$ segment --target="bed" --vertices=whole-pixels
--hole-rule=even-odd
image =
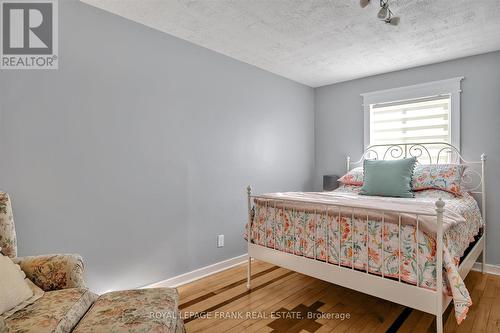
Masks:
[[[418,144],[380,145],[367,148],[360,160],[354,163],[347,157],[347,172],[354,166],[362,164],[364,159],[395,159],[413,156],[427,164],[452,163],[463,165],[465,171],[461,174],[463,193],[459,196],[438,189],[425,189],[414,193],[416,198],[394,198],[359,195],[359,186],[345,184],[331,192],[293,192],[252,195],[248,186],[248,221],[245,234],[248,243],[248,275],[247,287],[251,289],[251,257],[314,277],[394,302],[436,315],[437,332],[442,332],[442,314],[450,303],[454,302],[456,317],[458,324],[464,319],[472,302],[463,280],[481,253],[484,272],[486,228],[484,175],[486,156],[482,155],[479,162],[466,162],[455,147],[445,143]]]

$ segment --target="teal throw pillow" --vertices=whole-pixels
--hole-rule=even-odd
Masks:
[[[414,194],[412,190],[412,179],[415,166],[417,160],[413,157],[411,158],[396,160],[364,160],[364,181],[361,189],[360,194],[372,196],[398,197],[407,198],[413,198]]]

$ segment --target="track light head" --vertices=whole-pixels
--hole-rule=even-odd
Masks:
[[[395,14],[390,10],[389,5],[389,0],[379,0],[380,4],[380,8],[377,14],[377,17],[381,20],[388,24],[395,26],[399,25],[400,21],[400,18],[396,16],[392,16]],[[367,7],[370,3],[370,0],[360,0],[360,6],[363,8]]]
[[[399,17],[395,16],[393,17],[391,17],[385,20],[385,22],[391,25],[395,26],[399,25],[400,19]]]
[[[388,10],[388,6],[386,2],[385,4],[383,4],[378,13],[377,16],[380,19],[386,19],[388,15],[389,11]]]
[[[360,5],[363,9],[364,8],[370,3],[370,0],[360,0]]]

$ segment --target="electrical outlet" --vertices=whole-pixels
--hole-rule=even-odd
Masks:
[[[217,238],[217,247],[219,248],[224,246],[224,235],[218,235]]]

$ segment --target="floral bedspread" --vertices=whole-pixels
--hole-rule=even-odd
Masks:
[[[353,268],[390,278],[395,278],[425,288],[436,290],[436,247],[435,236],[422,230],[417,230],[414,225],[393,223],[370,218],[362,218],[349,212],[303,211],[284,206],[278,207],[256,201],[252,229],[252,242],[278,250],[331,263]],[[465,318],[472,301],[463,281],[458,272],[459,260],[482,226],[480,211],[474,198],[467,193],[460,197],[456,197],[452,194],[437,190],[416,191],[416,198],[403,200],[418,200],[433,205],[438,198],[443,198],[447,208],[464,217],[463,221],[452,225],[444,234],[443,264],[445,271],[443,282],[445,292],[453,297],[457,322],[459,323]],[[335,191],[357,193],[360,188],[356,186],[343,186]],[[398,250],[400,240],[402,252]],[[418,251],[416,244],[418,240]]]

